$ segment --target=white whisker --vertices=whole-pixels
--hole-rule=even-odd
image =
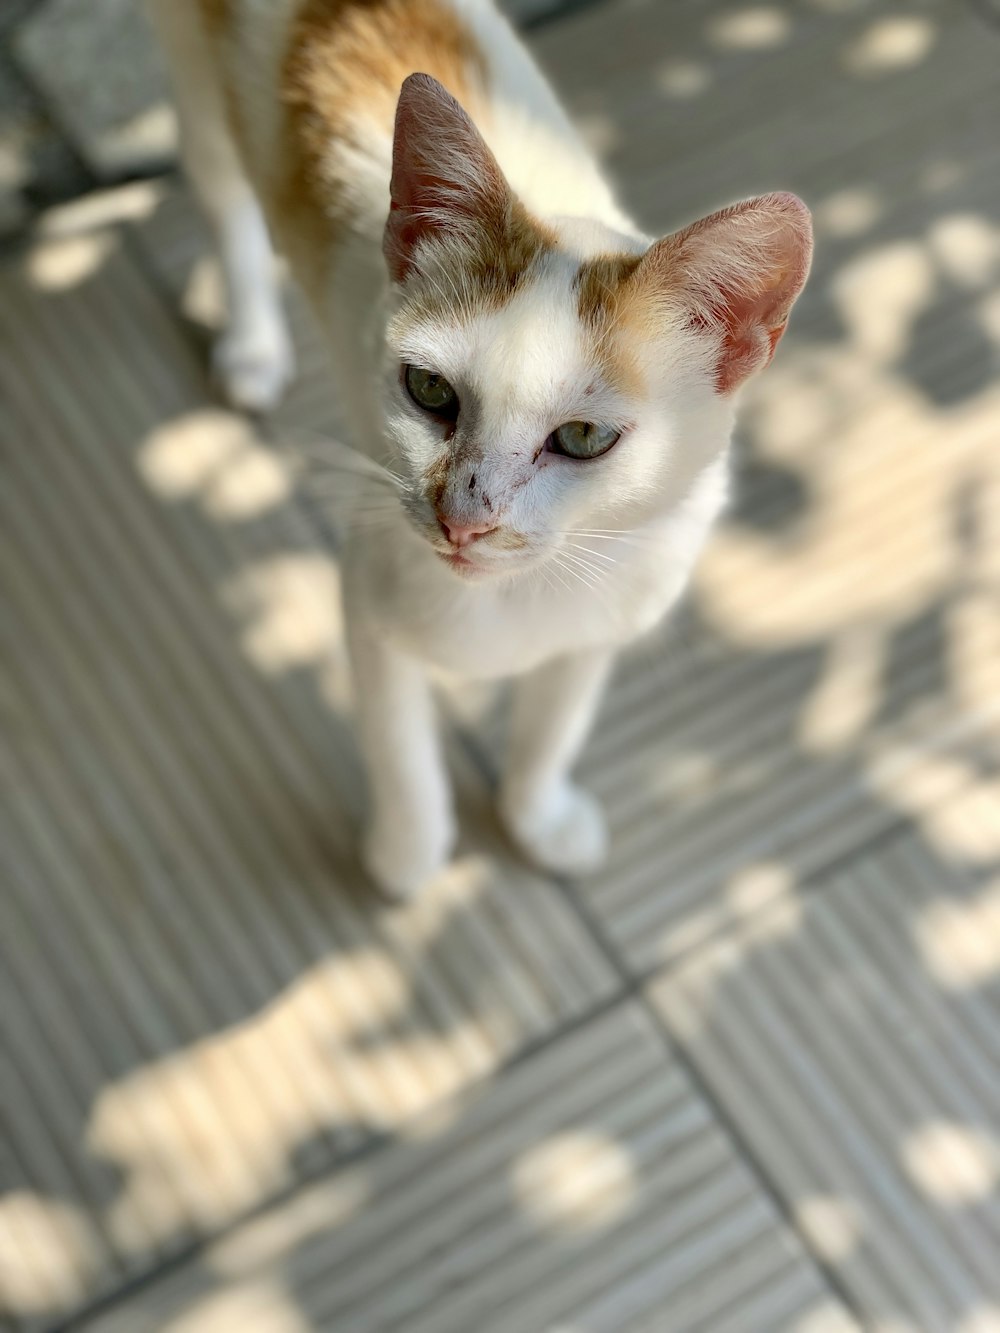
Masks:
[[[584,568],[600,581],[609,573],[608,568],[584,557],[565,550],[565,547],[562,554],[569,560],[579,565]]]
[[[556,553],[562,566],[568,573],[572,573],[582,583],[589,588],[596,589],[599,585],[596,575],[591,571],[590,567],[565,551]]]
[[[567,545],[578,551],[586,552],[587,554],[608,564],[613,565],[618,563],[615,557],[611,556],[599,551],[595,551],[581,543],[569,542]]]

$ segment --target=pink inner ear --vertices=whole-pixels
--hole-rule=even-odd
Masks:
[[[718,392],[728,393],[769,363],[785,328],[792,307],[808,276],[812,250],[811,218],[805,205],[792,194],[772,194],[744,202],[700,220],[654,246],[656,269],[664,282],[690,304],[692,324],[722,330],[723,338],[716,374]]]
[[[508,190],[498,164],[467,113],[442,85],[426,74],[413,74],[404,81],[396,112],[389,211],[383,245],[391,276],[400,283],[412,269],[417,246],[433,234],[468,228],[469,224],[506,206]]]

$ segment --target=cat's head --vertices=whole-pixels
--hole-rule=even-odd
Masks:
[[[809,269],[812,230],[807,209],[792,194],[769,195],[726,209],[650,245],[584,219],[536,219],[514,195],[495,158],[465,111],[435,80],[418,73],[404,83],[396,117],[390,211],[383,241],[396,303],[388,332],[387,417],[409,488],[406,507],[411,520],[461,576],[513,572],[538,562],[582,531],[629,529],[671,510],[728,444],[736,390],[769,362]]]

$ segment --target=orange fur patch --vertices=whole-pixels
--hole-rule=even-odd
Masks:
[[[351,193],[331,170],[328,150],[332,141],[349,141],[355,136],[359,114],[391,135],[397,100],[403,80],[412,72],[429,72],[466,106],[484,102],[485,60],[473,37],[452,9],[436,0],[304,0],[291,25],[282,72],[280,94],[284,107],[284,148],[280,178],[274,184],[270,210],[281,245],[319,277],[328,251],[340,227],[351,225]]]
[[[627,333],[636,312],[638,291],[634,276],[642,260],[642,255],[621,253],[598,256],[583,263],[577,276],[578,313],[590,336],[593,356],[608,383],[626,393],[633,395],[641,390],[641,376],[638,361]]]
[[[482,224],[466,239],[454,243],[442,259],[451,276],[451,281],[437,282],[433,273],[427,283],[415,278],[408,289],[407,300],[394,320],[394,335],[400,336],[405,327],[444,316],[474,316],[498,309],[509,300],[546,250],[555,248],[557,241],[555,233],[526,209],[516,198],[508,197],[506,202],[486,211],[480,219]]]
[[[198,6],[202,16],[206,30],[214,37],[228,30],[231,22],[230,0],[197,0]]]

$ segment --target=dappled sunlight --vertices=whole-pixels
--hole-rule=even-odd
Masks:
[[[720,777],[720,763],[713,755],[700,751],[688,751],[679,746],[665,757],[665,761],[652,778],[653,790],[666,801],[681,802],[693,802],[704,799],[711,794]]]
[[[1000,1147],[995,1137],[971,1126],[953,1122],[933,1121],[908,1134],[901,1146],[902,1161],[911,1178],[921,1191],[935,1203],[947,1207],[960,1207],[991,1198],[1000,1179]]]
[[[203,491],[212,483],[223,466],[241,453],[253,440],[252,428],[246,420],[221,409],[206,407],[194,411],[155,430],[137,452],[137,465],[142,476],[151,489],[167,500],[186,499]]]
[[[710,21],[706,29],[709,39],[720,48],[755,51],[779,45],[788,39],[792,25],[787,9],[772,5],[756,5],[722,13]]]
[[[328,555],[312,552],[287,552],[250,562],[222,588],[222,599],[241,625],[241,644],[249,660],[262,672],[274,674],[299,667],[330,662],[331,656],[343,643],[343,627],[338,564]],[[337,697],[347,698],[346,679]]]
[[[697,96],[705,92],[711,85],[713,76],[709,65],[693,60],[668,60],[655,72],[655,82],[657,87],[664,95],[681,100]]]
[[[538,1142],[520,1154],[511,1167],[512,1188],[517,1204],[531,1223],[544,1235],[557,1237],[604,1229],[618,1220],[636,1199],[638,1183],[629,1155],[612,1139],[599,1133],[573,1130]]]
[[[983,586],[957,597],[950,609],[947,622],[949,632],[948,659],[955,700],[972,714],[981,709],[988,710],[996,696],[995,666],[1000,659],[1000,589],[990,590],[986,582],[994,572],[986,564],[973,557],[967,561],[967,576],[970,582],[983,578]],[[992,541],[981,549],[991,563],[995,563],[996,553],[1000,551],[1000,542]],[[976,568],[982,563],[986,568]]]
[[[204,254],[197,257],[191,267],[180,296],[180,308],[188,319],[206,328],[218,329],[224,320],[225,304],[221,270],[217,259],[212,254]]]
[[[110,232],[74,235],[39,243],[32,248],[26,259],[26,271],[29,282],[41,291],[54,293],[75,287],[89,280],[103,265],[118,246],[117,238]]]
[[[583,115],[576,118],[576,124],[584,140],[593,152],[601,156],[607,156],[619,148],[621,144],[621,131],[612,118],[605,114],[596,112],[588,115]]]
[[[178,418],[153,431],[137,454],[137,466],[148,486],[166,500],[199,500],[209,518],[236,522],[251,519],[286,502],[292,494],[292,481],[288,464],[274,450],[261,443],[251,422],[225,410],[205,407]]]
[[[1000,1333],[1000,1303],[983,1303],[962,1319],[955,1327],[955,1333]]]
[[[172,104],[164,99],[145,106],[130,118],[104,128],[101,135],[101,156],[106,167],[126,172],[135,167],[136,162],[150,163],[157,160],[165,164],[175,160],[178,146],[177,118]]]
[[[212,1272],[223,1278],[234,1277],[256,1272],[268,1265],[282,1262],[297,1247],[349,1221],[363,1209],[371,1195],[370,1179],[363,1167],[339,1170],[334,1177],[285,1202],[281,1208],[252,1219],[213,1244],[207,1254],[207,1263]]]
[[[920,237],[864,248],[833,272],[827,288],[846,332],[844,340],[812,342],[808,323],[748,397],[748,434],[759,466],[783,469],[798,485],[803,503],[787,523],[773,528],[731,522],[717,534],[696,577],[699,610],[725,641],[756,653],[815,648],[819,665],[810,687],[789,703],[797,746],[805,756],[851,756],[868,788],[890,807],[921,823],[931,844],[962,862],[968,850],[950,798],[961,790],[969,801],[982,789],[983,777],[959,753],[964,736],[997,737],[1000,730],[1000,624],[997,581],[1000,552],[1000,456],[994,447],[1000,411],[1000,385],[994,375],[960,398],[936,403],[905,370],[916,324],[926,321],[948,290],[980,289],[995,278],[1000,258],[1000,229],[981,215],[955,211],[942,214]],[[908,695],[900,678],[900,648],[918,633],[940,659],[930,685]],[[909,667],[915,678],[922,664],[918,655]]]
[[[958,213],[942,215],[930,228],[928,234],[929,248],[945,273],[960,286],[975,290],[996,278],[1000,273],[1000,226],[977,214]]]
[[[794,1318],[794,1322],[789,1325],[789,1333],[844,1333],[853,1332],[854,1325],[848,1322],[848,1317],[841,1306],[831,1298],[825,1303],[824,1307]],[[873,1327],[873,1333],[917,1333],[914,1329],[898,1323],[895,1328],[883,1327],[880,1323],[877,1328]]]
[[[906,349],[914,320],[931,302],[935,289],[933,258],[927,246],[915,240],[896,242],[863,252],[840,267],[829,285],[850,340],[867,362],[885,365],[896,362]]]
[[[996,751],[1000,735],[1000,698],[995,698],[993,710],[986,718],[976,717],[952,727],[952,733],[936,734],[933,742],[908,741],[905,736],[872,743],[867,749],[866,777],[872,788],[886,804],[918,825],[927,844],[958,864],[989,863],[998,853],[1000,810],[997,779],[981,774],[981,765],[962,756],[963,741],[974,738],[987,721]]]
[[[243,450],[224,467],[205,490],[204,499],[206,511],[211,517],[224,521],[241,521],[257,516],[288,500],[292,492],[292,484],[287,468],[272,450],[256,445]]]
[[[801,925],[802,903],[796,895],[794,877],[788,867],[777,863],[763,863],[748,866],[735,875],[725,889],[724,899],[736,919],[749,918],[765,907],[768,909],[754,925],[751,937],[756,944],[763,940],[774,940],[794,933]]]
[[[690,911],[684,925],[676,929],[671,940],[671,952],[699,957],[699,965],[685,978],[688,989],[684,1011],[675,1015],[679,1032],[694,1040],[711,1020],[716,992],[731,974],[739,972],[756,951],[776,947],[796,936],[803,926],[803,903],[793,875],[788,868],[774,861],[748,865],[730,877],[718,899]]]
[[[495,1029],[487,1015],[455,1016],[442,1031],[413,1022],[413,993],[405,959],[432,945],[450,924],[451,913],[475,894],[475,878],[458,873],[459,889],[428,895],[444,906],[414,905],[392,920],[393,953],[372,944],[332,955],[304,973],[255,1016],[141,1068],[103,1089],[95,1099],[86,1135],[87,1149],[121,1173],[123,1187],[105,1211],[104,1222],[117,1247],[126,1252],[143,1250],[183,1232],[191,1216],[208,1231],[290,1183],[295,1152],[325,1133],[362,1137],[400,1127],[418,1112],[462,1089],[472,1069],[486,1070],[493,1058],[481,1025]],[[315,1219],[311,1210],[301,1223],[308,1230]],[[352,1209],[360,1200],[356,1190],[348,1196]]]
[[[92,1217],[76,1206],[22,1190],[6,1189],[0,1195],[0,1317],[4,1312],[4,1306],[21,1315],[44,1314],[55,1303],[66,1306],[85,1298],[90,1284],[107,1259],[95,1233]]]
[[[167,188],[162,180],[141,180],[106,190],[97,190],[47,210],[37,222],[37,234],[39,238],[66,238],[87,233],[93,235],[99,234],[99,229],[124,223],[137,223],[150,218],[163,201]]]
[[[960,900],[946,896],[924,907],[914,921],[912,928],[916,945],[924,965],[937,983],[948,990],[962,991],[976,988],[1000,978],[1000,875],[994,881],[968,898]],[[994,851],[1000,860],[1000,845]]]
[[[403,929],[413,944],[426,946],[431,943],[446,923],[450,913],[467,909],[479,900],[496,876],[496,867],[490,858],[481,854],[467,854],[456,858],[436,877],[432,890],[418,895],[411,901],[398,906],[387,924],[391,930]]]
[[[856,1201],[849,1197],[815,1194],[794,1201],[794,1215],[796,1223],[814,1252],[824,1261],[840,1261],[849,1257],[864,1240],[865,1224]]]
[[[934,46],[937,34],[936,24],[928,17],[916,14],[893,16],[876,20],[844,53],[844,66],[848,73],[864,77],[879,76],[910,68],[926,59]]]
[[[853,239],[870,230],[878,221],[885,207],[875,190],[869,186],[847,186],[812,204],[814,221],[819,236],[825,234],[838,239]]]
[[[852,15],[873,9],[878,0],[804,0],[808,7],[814,10],[833,15]]]
[[[200,1297],[182,1312],[169,1318],[159,1326],[159,1333],[231,1333],[244,1328],[260,1329],[264,1333],[313,1333],[315,1324],[280,1279],[245,1279],[240,1282],[229,1284]]]
[[[798,723],[798,739],[804,751],[815,754],[835,753],[856,742],[877,713],[882,698],[886,653],[885,639],[880,627],[862,623],[846,629],[831,641],[823,663],[820,676],[811,694],[804,702]]]

